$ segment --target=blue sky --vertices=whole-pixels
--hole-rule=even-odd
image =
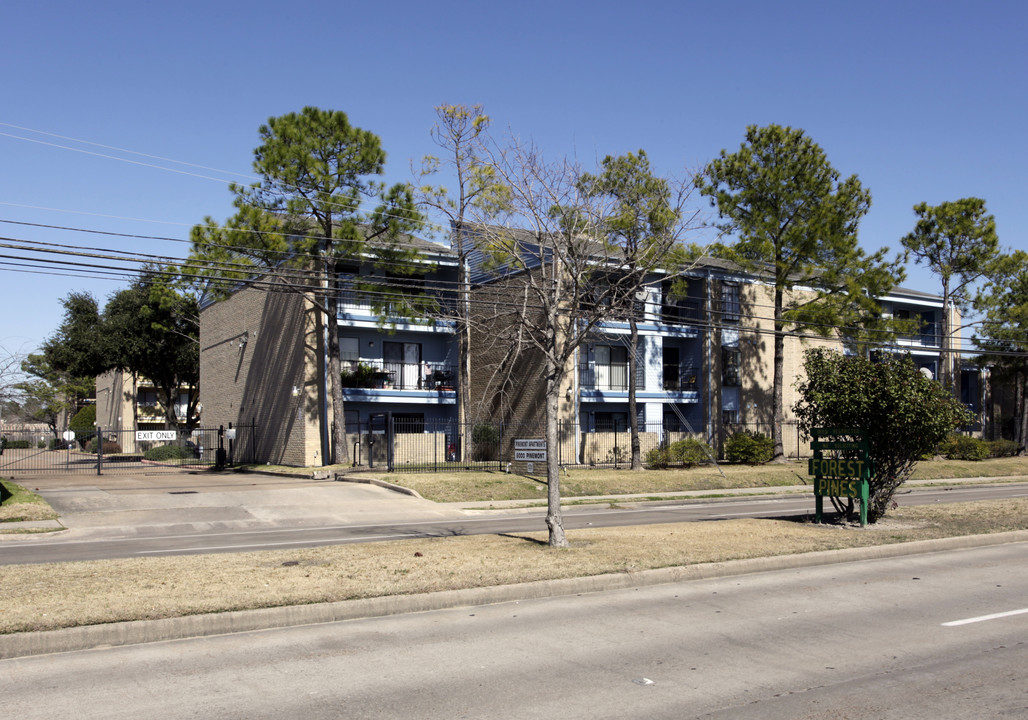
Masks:
[[[872,209],[861,224],[861,244],[869,250],[898,244],[915,222],[912,205],[983,196],[1006,247],[1028,248],[1028,42],[1028,6],[1013,2],[697,2],[575,3],[369,2],[51,2],[5,3],[0,18],[0,237],[183,256],[185,243],[108,237],[10,224],[14,221],[186,239],[191,225],[209,214],[221,221],[231,213],[228,175],[63,140],[56,135],[247,175],[261,122],[309,105],[346,111],[354,124],[379,134],[388,154],[387,181],[409,180],[410,162],[433,150],[429,134],[439,103],[483,104],[497,127],[531,139],[550,157],[573,155],[587,165],[608,154],[646,149],[658,171],[681,176],[742,141],[746,125],[777,123],[805,129],[844,177],[856,173],[872,193]],[[72,290],[90,291],[102,301],[125,284],[102,279],[25,273],[0,264],[0,348],[28,353],[55,330],[63,316],[59,300]],[[934,293],[938,283],[927,272],[911,265],[906,286]],[[54,145],[90,150],[90,155]]]

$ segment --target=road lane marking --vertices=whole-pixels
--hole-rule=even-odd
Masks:
[[[942,623],[942,626],[948,627],[952,627],[981,622],[1008,617],[1028,613],[1028,608],[980,616]]]

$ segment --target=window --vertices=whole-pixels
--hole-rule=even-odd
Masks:
[[[337,281],[338,293],[338,302],[340,306],[344,306],[362,308],[368,307],[366,300],[361,298],[358,288],[359,277],[359,269],[354,266],[343,266],[338,269]]]
[[[419,434],[424,432],[424,413],[394,413],[393,416],[395,434]]]
[[[418,389],[421,376],[420,368],[421,358],[421,344],[400,342],[384,341],[383,346],[384,369],[387,374],[387,381],[393,383],[396,388],[411,389]]]
[[[604,390],[628,390],[628,352],[625,346],[610,346],[598,345],[595,349],[595,360],[597,389]]]
[[[739,285],[732,283],[723,283],[721,287],[722,313],[722,322],[728,322],[735,323],[739,322],[740,316],[740,306]]]
[[[727,347],[722,347],[722,385],[732,387],[741,386],[740,373],[740,364],[741,354],[739,348]]]
[[[595,417],[595,428],[596,432],[625,432],[628,428],[628,416],[627,412],[596,412]]]
[[[339,339],[342,367],[344,371],[352,372],[356,371],[356,367],[359,359],[359,342],[358,338],[352,337],[340,337]]]
[[[722,409],[722,424],[728,425],[737,424],[739,423],[739,411],[736,409]]]

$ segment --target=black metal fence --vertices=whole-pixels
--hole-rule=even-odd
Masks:
[[[353,444],[353,462],[359,466],[396,472],[454,472],[476,470],[512,470],[523,472],[530,463],[535,471],[554,452],[560,466],[577,466],[621,468],[631,463],[631,432],[627,427],[599,430],[584,429],[577,423],[559,422],[556,448],[545,444],[545,429],[544,425],[479,422],[461,426],[454,421],[435,421],[397,417],[386,414],[372,421],[348,428]],[[724,427],[712,444],[699,427],[696,433],[664,422],[640,425],[640,448],[644,464],[651,457],[662,457],[653,452],[682,440],[693,439],[709,444],[715,458],[722,459],[725,442],[733,433],[745,430],[770,436],[771,424],[736,424]],[[796,423],[783,423],[783,437],[786,455],[792,457],[810,457],[809,442],[802,437]]]
[[[126,472],[148,472],[198,470],[229,466],[236,462],[251,462],[250,458],[236,457],[235,449],[242,442],[248,447],[253,447],[254,442],[243,442],[253,437],[255,426],[249,425],[230,427],[209,427],[187,430],[109,430],[98,428],[88,432],[65,431],[55,436],[53,432],[34,430],[4,430],[0,438],[0,474],[40,474]]]

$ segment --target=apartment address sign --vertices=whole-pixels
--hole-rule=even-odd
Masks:
[[[547,460],[547,447],[545,439],[515,439],[514,443],[515,461],[533,462],[537,461],[542,462]]]

